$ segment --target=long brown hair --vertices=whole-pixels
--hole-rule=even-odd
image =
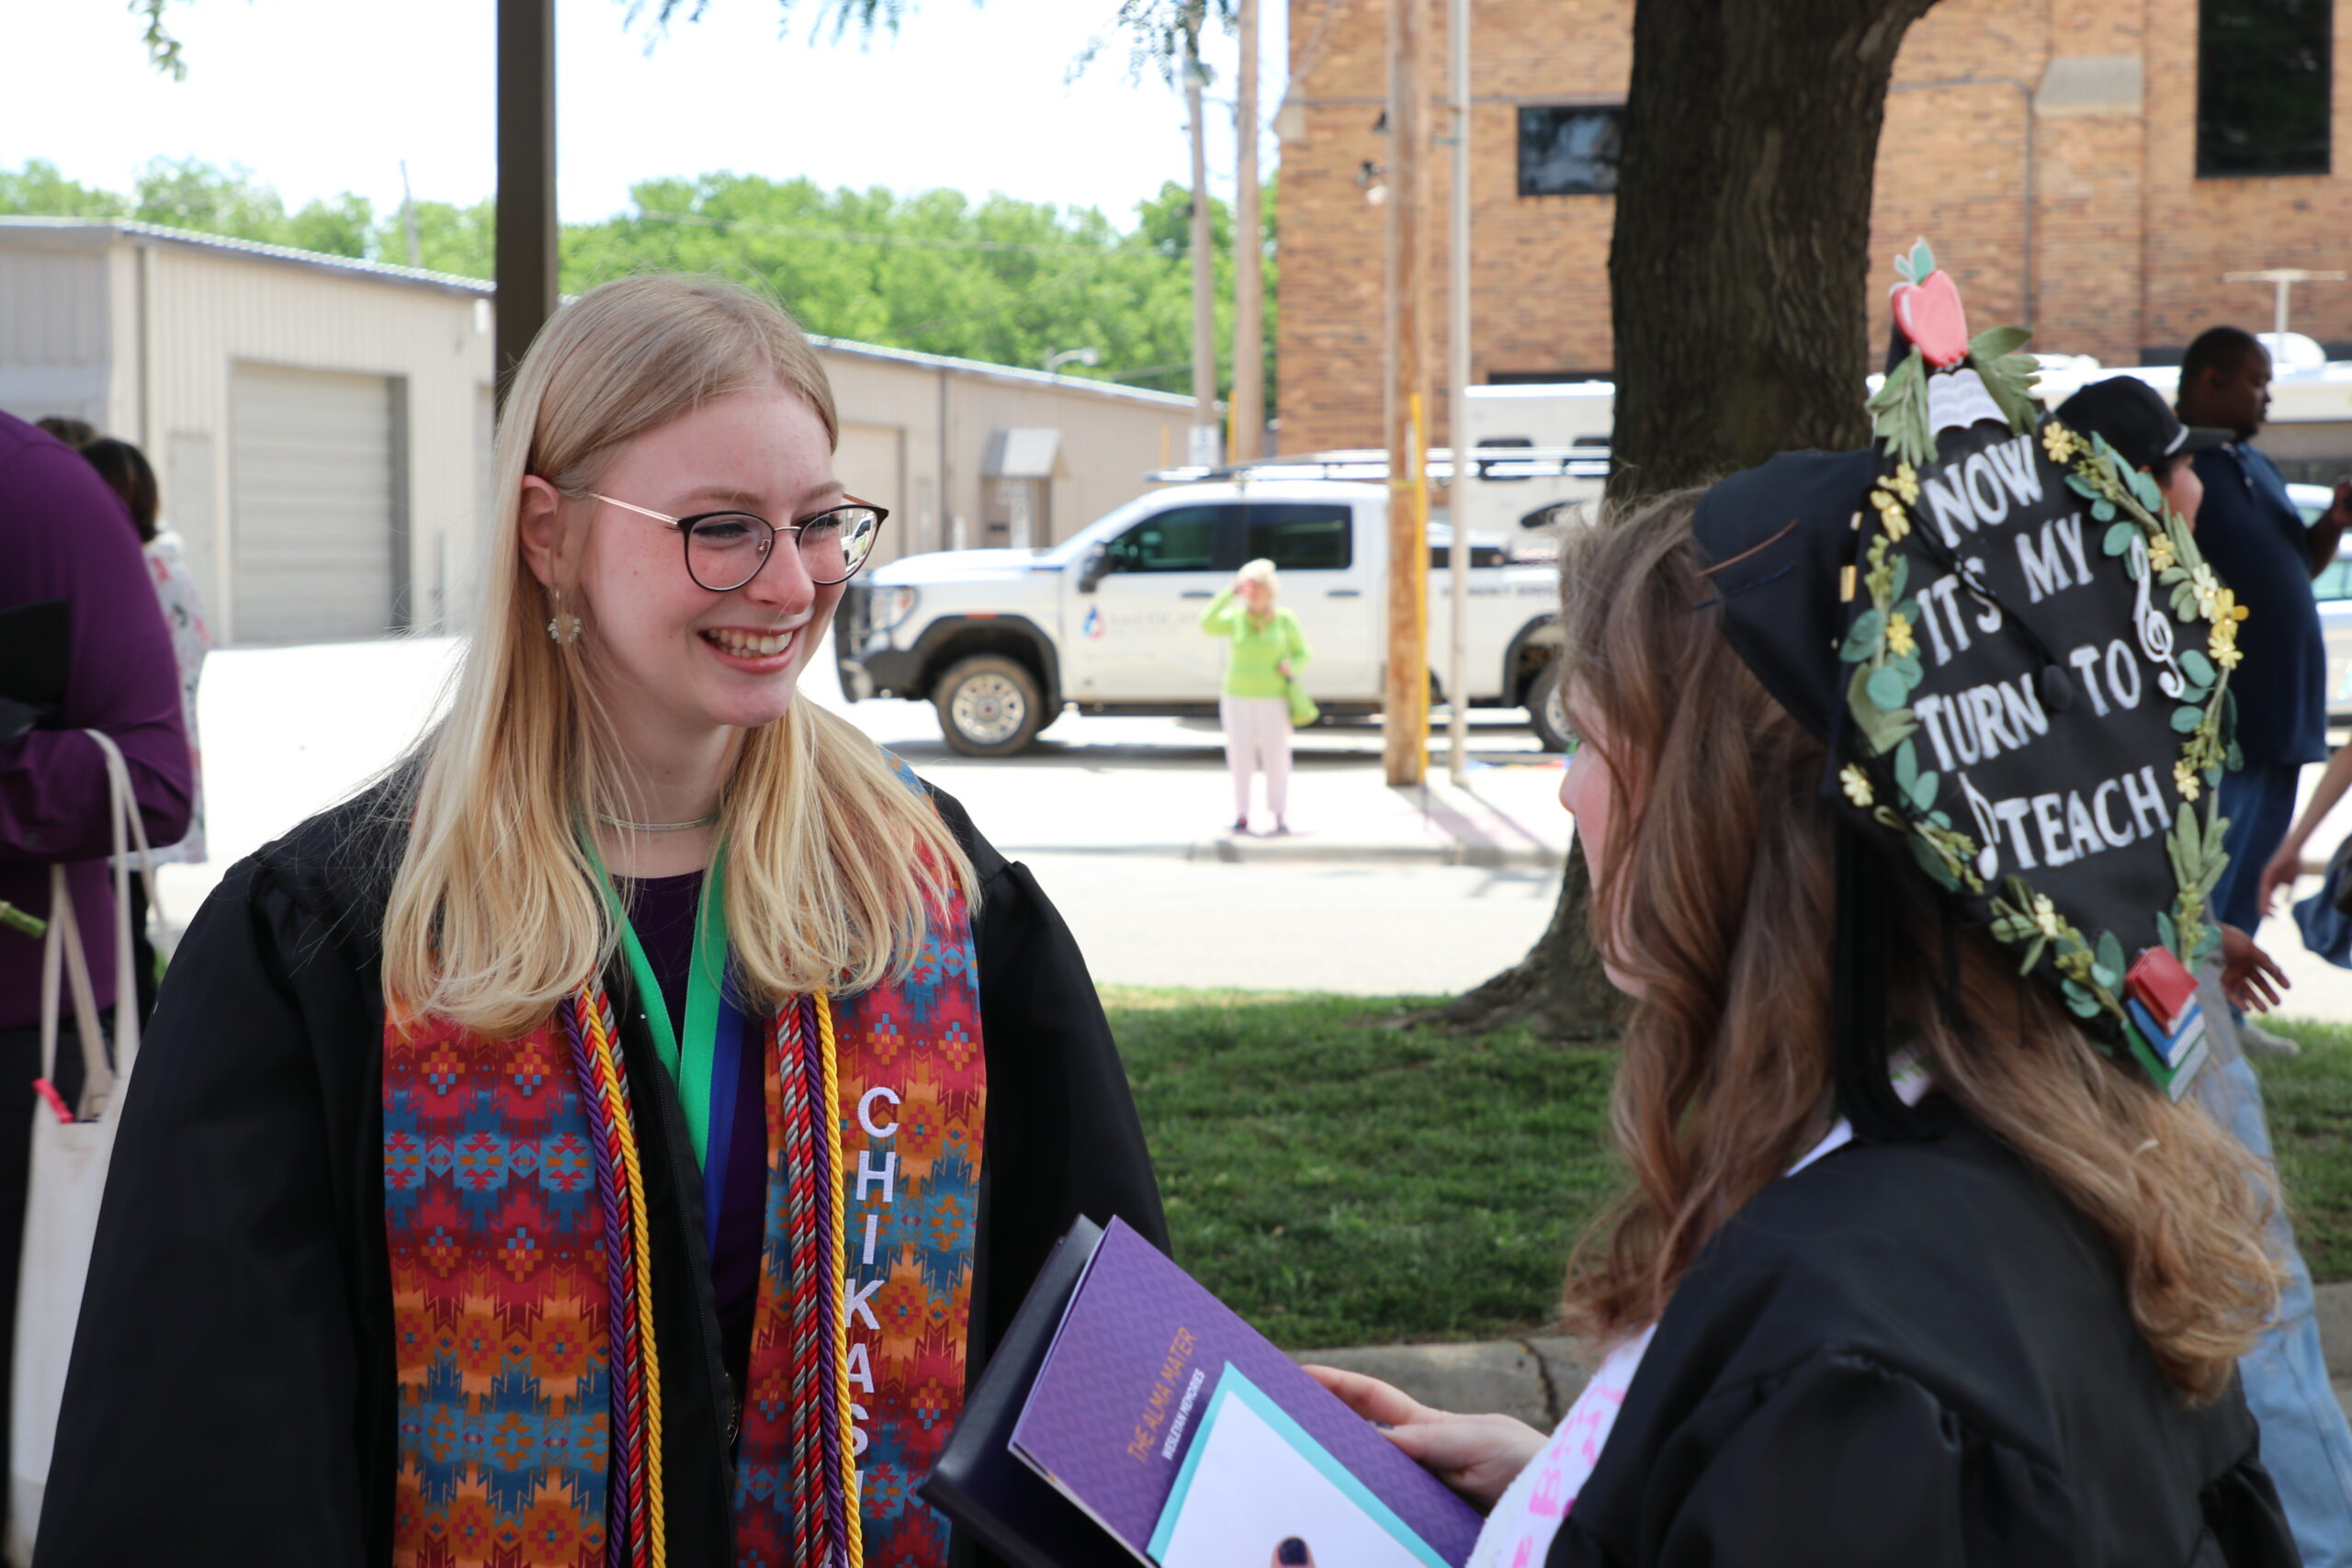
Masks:
[[[1721,635],[1690,536],[1697,490],[1668,495],[1571,539],[1564,550],[1564,684],[1572,715],[1593,726],[1616,794],[1611,848],[1594,890],[1592,930],[1611,967],[1641,988],[1624,1038],[1612,1122],[1633,1184],[1580,1246],[1569,1270],[1568,1315],[1601,1337],[1620,1337],[1656,1319],[1708,1237],[1826,1130],[1831,1090],[1834,811],[1820,795],[1826,749],[1770,696]],[[2259,1239],[2272,1185],[2245,1150],[2193,1104],[2177,1105],[2095,1047],[2052,995],[2024,980],[1981,934],[1960,932],[1952,998],[1941,998],[1946,927],[1923,878],[1901,877],[1890,943],[1889,1007],[1924,1054],[1935,1081],[1973,1121],[2029,1160],[2100,1231],[2120,1263],[2134,1322],[2173,1384],[2192,1399],[2216,1394],[2276,1305],[2280,1273]]]

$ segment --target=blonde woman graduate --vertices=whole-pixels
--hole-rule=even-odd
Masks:
[[[121,1122],[42,1520],[43,1568],[157,1563],[922,1566],[971,1558],[913,1494],[1051,1244],[1080,1213],[1165,1235],[1152,1169],[1119,1060],[1077,945],[1026,870],[998,856],[956,804],[794,690],[885,515],[844,489],[826,374],[799,331],[775,308],[714,280],[645,276],[602,286],[560,310],[517,369],[498,436],[496,510],[481,615],[451,713],[381,784],[241,862],[205,908],[176,956]]]

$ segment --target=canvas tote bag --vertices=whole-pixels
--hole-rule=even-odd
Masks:
[[[149,848],[123,757],[110,736],[85,730],[105,753],[114,852],[118,998],[113,1064],[107,1062],[89,971],[63,865],[52,866],[51,908],[42,966],[41,1056],[43,1078],[53,1081],[60,1032],[61,978],[71,996],[85,1079],[73,1122],[62,1121],[45,1097],[34,1105],[26,1217],[14,1347],[6,1562],[14,1568],[28,1568],[116,1124],[139,1043],[129,925],[129,846],[134,848],[152,898],[153,883]]]

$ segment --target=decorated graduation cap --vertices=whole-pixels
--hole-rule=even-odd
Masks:
[[[1888,882],[1906,869],[1941,888],[1956,924],[1982,928],[2012,954],[2019,972],[2052,987],[2094,1037],[2178,1099],[2206,1055],[2191,971],[2220,942],[2207,902],[2226,864],[2217,798],[2222,769],[2236,765],[2228,687],[2244,610],[2201,558],[2187,525],[2102,435],[2052,420],[2035,403],[2025,332],[1998,327],[1970,337],[1956,289],[1922,242],[1898,262],[1896,361],[1871,402],[1876,441],[1863,452],[1788,454],[1713,487],[1692,525],[1725,635],[1771,694],[1830,748],[1826,788],[1839,805],[1837,1075],[1841,1105],[1865,1135],[1902,1136],[1907,1123],[1886,1080],[1883,989]]]

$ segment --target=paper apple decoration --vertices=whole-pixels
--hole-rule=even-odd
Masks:
[[[1892,289],[1893,307],[1899,328],[1931,367],[1947,369],[1963,361],[1969,353],[1969,339],[1964,312],[1951,276],[1939,270],[1925,241],[1921,238],[1907,255],[1896,258],[1896,271],[1907,280]]]

